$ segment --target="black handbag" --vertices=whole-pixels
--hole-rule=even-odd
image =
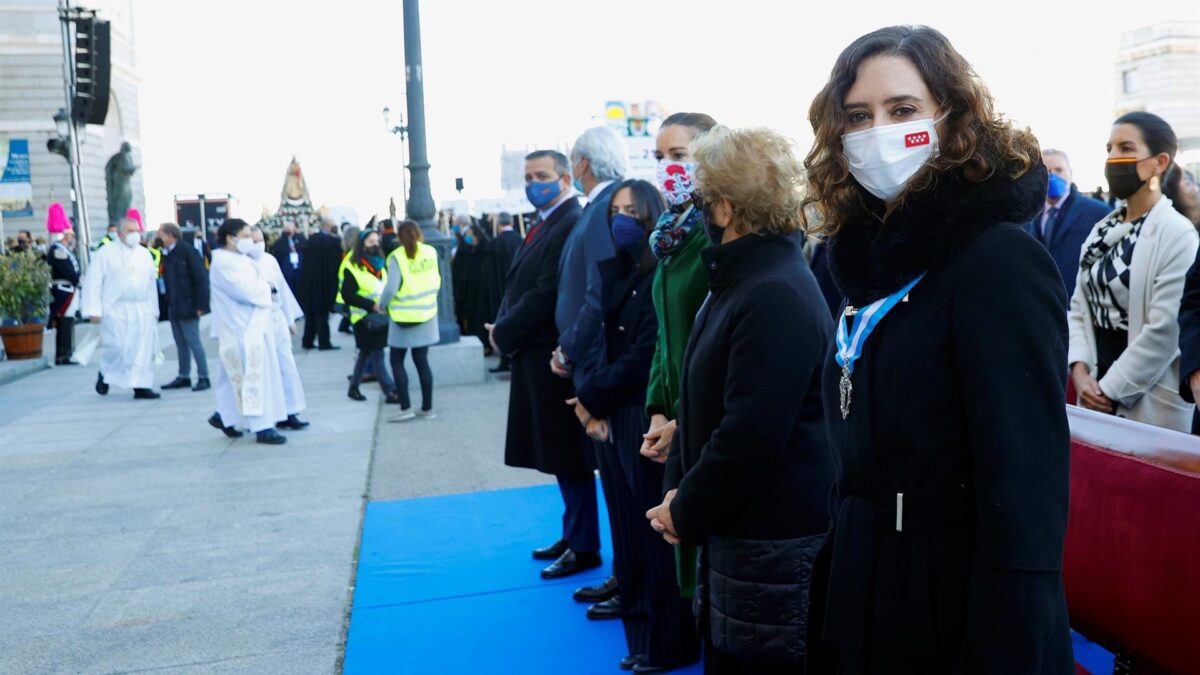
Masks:
[[[366,324],[368,331],[373,333],[387,330],[390,320],[388,316],[378,312],[370,312],[365,316],[363,320]]]

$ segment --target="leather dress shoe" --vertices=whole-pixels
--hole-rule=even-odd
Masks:
[[[574,591],[573,597],[577,602],[596,603],[603,602],[617,595],[618,591],[618,584],[615,576],[610,576],[606,581],[601,584],[594,586],[583,587]]]
[[[276,423],[276,428],[281,429],[301,430],[310,425],[309,422],[301,420],[295,415],[289,415],[286,420]]]
[[[488,368],[489,372],[498,374],[511,372],[511,366],[505,364],[501,364],[494,368]]]
[[[211,389],[211,383],[209,379],[210,378],[202,377],[198,379],[196,384],[191,390],[196,392]]]
[[[340,346],[329,344],[331,345],[324,345],[318,347],[318,351],[340,350],[341,348]]]
[[[109,386],[104,380],[102,373],[99,373],[97,381],[95,385],[95,391],[102,396],[107,394],[109,391]]]
[[[69,366],[80,365],[80,363],[72,358],[69,357],[65,358],[56,358],[55,364],[61,366]]]
[[[616,595],[606,601],[594,604],[588,607],[586,611],[587,618],[591,620],[598,620],[617,619],[621,618],[621,609],[620,596]]]
[[[365,395],[362,394],[358,387],[354,386],[351,386],[348,391],[348,397],[356,401],[365,401],[366,399]]]
[[[602,563],[600,556],[595,553],[577,553],[568,548],[555,562],[541,571],[541,578],[546,579],[558,579],[599,567]]]
[[[622,659],[619,663],[620,670],[630,671],[641,662],[642,656],[640,655],[633,655],[631,654]]]
[[[189,388],[192,384],[190,378],[182,377],[177,377],[169,383],[162,386],[161,389],[166,390]]]
[[[653,666],[639,662],[637,665],[633,666],[632,671],[635,673],[659,673],[666,672],[672,668],[657,666]]]
[[[268,429],[263,431],[257,432],[256,437],[256,442],[261,444],[276,445],[280,445],[287,442],[287,438],[277,432],[273,429]]]
[[[147,388],[135,388],[133,399],[160,399],[162,395]]]
[[[551,545],[547,547],[536,549],[532,552],[532,558],[539,560],[557,560],[568,548],[567,544],[565,540],[560,539]]]
[[[208,423],[212,426],[222,431],[227,437],[234,438],[240,438],[243,434],[235,428],[226,426],[218,413],[214,413],[208,420]]]

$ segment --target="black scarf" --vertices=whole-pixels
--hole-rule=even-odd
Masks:
[[[1036,216],[1045,200],[1047,185],[1047,171],[1040,161],[1034,168],[1016,179],[1001,171],[978,183],[970,182],[957,170],[940,178],[935,186],[923,192],[910,194],[903,205],[882,222],[865,208],[850,215],[829,245],[829,270],[837,284],[854,306],[863,306],[897,290],[921,273],[936,270],[985,229],[1004,222],[1023,225]],[[881,209],[883,204],[868,195],[869,205]]]

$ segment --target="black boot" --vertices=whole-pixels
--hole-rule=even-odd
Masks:
[[[98,378],[95,387],[95,391],[102,396],[107,394],[109,390],[109,386],[104,380],[102,373],[98,373]]]
[[[366,397],[362,394],[358,387],[352,385],[349,389],[348,393],[348,397],[356,401],[365,401]]]

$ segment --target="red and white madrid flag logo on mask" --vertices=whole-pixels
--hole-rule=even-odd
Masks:
[[[905,147],[909,148],[927,145],[930,144],[930,136],[928,132],[919,132],[906,135],[905,138]]]

